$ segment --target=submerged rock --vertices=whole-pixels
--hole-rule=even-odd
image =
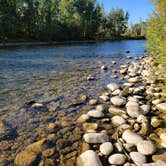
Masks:
[[[78,166],[102,166],[102,164],[99,158],[96,153],[92,150],[88,150],[86,151],[80,155],[80,156],[77,162]]]
[[[110,141],[109,140],[109,139],[108,135],[107,135],[103,133],[86,133],[86,135],[85,133],[83,137],[85,141],[85,142],[90,143],[95,143],[93,144],[98,143],[102,143]]]

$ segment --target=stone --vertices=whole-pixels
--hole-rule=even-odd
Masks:
[[[107,135],[103,133],[86,133],[86,135],[85,133],[83,137],[85,141],[85,142],[90,143],[94,143],[92,144],[98,143],[102,143],[110,141],[109,140],[109,139],[108,135]]]
[[[48,129],[49,131],[53,131],[58,127],[56,123],[49,123],[48,125]]]
[[[105,95],[101,95],[103,96],[99,96],[99,97],[101,100],[106,102],[107,101],[110,99],[109,96]]]
[[[138,152],[130,152],[130,156],[133,161],[137,166],[141,166],[146,163],[146,157],[142,154]]]
[[[130,130],[125,130],[122,135],[122,138],[128,143],[130,143],[136,145],[141,141],[144,139],[139,135],[137,133],[133,132]]]
[[[162,147],[166,148],[166,132],[160,134],[161,144]]]
[[[120,86],[116,83],[111,83],[107,85],[107,88],[112,91],[116,91],[115,90],[120,88]]]
[[[87,80],[90,81],[95,80],[95,77],[93,76],[87,76]]]
[[[162,160],[160,161],[166,162],[166,152],[162,152],[164,153],[154,155],[152,156],[152,160],[155,161]]]
[[[123,165],[125,163],[126,157],[124,154],[117,153],[112,155],[111,155],[108,160],[110,164],[117,165]]]
[[[143,115],[139,115],[137,118],[137,122],[140,123],[147,123],[148,121],[147,117]]]
[[[107,66],[103,65],[102,67],[101,65],[101,70],[107,70],[108,69]]]
[[[41,103],[34,103],[32,106],[32,108],[37,108],[35,109],[43,108],[45,106]]]
[[[127,87],[124,87],[122,91],[120,92],[119,96],[124,96],[124,97],[128,95],[129,91],[129,86],[125,86]]]
[[[141,126],[141,131],[140,129],[139,133],[144,136],[147,135],[147,134],[149,130],[149,123],[142,123]]]
[[[161,104],[157,104],[156,106],[158,110],[164,113],[166,113],[166,103],[159,103]]]
[[[123,151],[122,144],[119,142],[115,142],[114,145],[118,152],[122,152]]]
[[[144,155],[151,155],[156,151],[156,147],[155,146],[151,141],[143,140],[144,141],[140,141],[137,145],[137,148],[138,152],[139,152]]]
[[[84,114],[80,116],[77,120],[77,122],[82,123],[87,121],[88,119],[89,121],[90,116],[88,114]]]
[[[122,145],[124,146],[124,148],[129,152],[136,150],[135,149],[135,145],[134,144],[126,143]]]
[[[119,95],[121,91],[120,89],[117,89],[111,93],[113,94],[111,95],[115,96]]]
[[[88,150],[84,152],[80,155],[78,162],[77,160],[77,165],[80,166],[102,166],[102,164],[99,158],[96,153],[92,150]]]
[[[118,96],[113,97],[111,98],[111,102],[116,106],[120,106],[118,107],[125,105],[126,103],[126,99],[124,97]]]
[[[162,122],[163,121],[156,116],[153,116],[151,119],[151,126],[155,128],[159,126],[160,126],[160,125]]]
[[[102,105],[97,105],[96,108],[97,111],[103,112],[105,109],[104,105],[100,104]]]
[[[126,110],[128,114],[131,118],[137,118],[140,114],[141,116],[140,110],[138,106],[128,106]]]
[[[122,115],[127,113],[123,110],[118,108],[111,107],[110,106],[109,111],[112,115]]]
[[[95,99],[91,99],[89,102],[90,105],[96,105],[97,104],[97,100]]]
[[[98,124],[96,123],[83,123],[83,127],[86,131],[91,130],[96,130],[98,128]]]
[[[136,83],[140,81],[139,77],[132,77],[128,79],[128,82],[132,83]]]
[[[148,105],[141,105],[140,108],[143,114],[145,115],[149,113],[150,111],[150,106]]]
[[[113,150],[113,146],[111,142],[106,142],[100,145],[100,152],[105,155],[110,155]]]
[[[118,116],[113,116],[111,119],[112,123],[114,126],[118,126],[126,123],[126,120],[122,118],[123,117],[116,115]]]
[[[104,117],[104,113],[96,110],[92,110],[88,112],[88,115],[91,117],[96,118],[100,118]]]
[[[152,104],[156,105],[162,102],[160,99],[156,99],[152,101]]]

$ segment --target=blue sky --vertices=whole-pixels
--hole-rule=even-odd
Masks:
[[[140,19],[145,20],[148,18],[149,14],[153,13],[154,7],[150,2],[150,0],[96,0],[100,3],[103,3],[105,8],[105,10],[107,13],[113,8],[123,8],[124,10],[129,12],[130,16],[129,23],[135,23],[139,22]]]

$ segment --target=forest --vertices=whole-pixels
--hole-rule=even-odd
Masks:
[[[119,8],[113,9],[108,13],[106,14],[103,4],[98,4],[96,0],[0,0],[0,38],[1,42],[8,41],[16,41],[20,40],[25,41],[58,41],[83,40],[118,39],[130,37],[137,38],[145,36],[146,26],[146,22],[141,22],[130,26],[128,22],[129,18],[129,13]]]

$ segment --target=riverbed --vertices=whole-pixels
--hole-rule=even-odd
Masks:
[[[102,93],[109,82],[124,82],[116,77],[116,73],[111,72],[126,62],[126,57],[130,56],[134,58],[141,57],[144,53],[146,40],[125,40],[123,41],[107,42],[87,44],[51,47],[38,47],[26,48],[26,47],[7,49],[0,49],[0,118],[5,120],[16,129],[16,133],[10,139],[0,140],[0,156],[1,162],[13,165],[13,161],[17,153],[24,149],[28,145],[46,136],[51,133],[48,129],[48,124],[52,122],[57,122],[61,124],[61,129],[57,129],[57,146],[59,153],[57,153],[57,158],[63,158],[63,155],[72,150],[73,152],[77,145],[73,146],[73,150],[68,146],[71,142],[66,141],[69,137],[73,144],[77,144],[79,140],[81,131],[74,131],[78,129],[75,122],[78,116],[84,111],[89,109],[86,105],[77,103],[79,98],[84,95],[88,96],[89,99],[94,98]],[[37,111],[30,108],[27,103],[31,101],[47,104],[53,103],[54,107],[56,111],[51,111],[51,109]],[[111,70],[105,71],[100,70],[101,65],[103,64],[111,68]],[[96,79],[92,81],[86,81],[89,75]],[[117,65],[111,66],[112,61],[115,61]],[[59,165],[63,165],[62,161],[56,161]],[[75,135],[71,134],[73,129]],[[130,53],[126,53],[129,49]],[[65,150],[66,146],[68,149]]]

